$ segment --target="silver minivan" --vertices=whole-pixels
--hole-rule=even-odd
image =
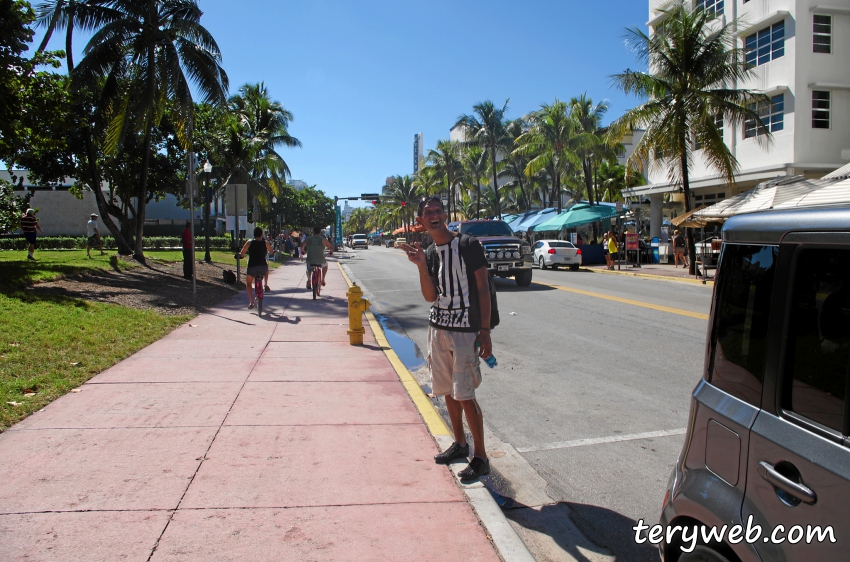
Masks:
[[[669,481],[660,522],[660,551],[664,562],[765,562],[798,561],[836,562],[850,560],[850,402],[847,395],[850,366],[850,208],[825,208],[748,214],[732,218],[725,225],[709,321],[703,376],[693,393],[685,442]]]

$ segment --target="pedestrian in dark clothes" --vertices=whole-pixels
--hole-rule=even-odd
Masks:
[[[193,279],[193,241],[191,230],[191,222],[187,221],[182,236],[183,260],[183,277],[186,279]]]

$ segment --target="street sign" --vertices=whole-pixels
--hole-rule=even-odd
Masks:
[[[236,216],[246,216],[248,208],[247,193],[247,184],[227,184],[225,190],[225,202],[227,215]]]
[[[341,211],[339,206],[335,206],[335,220],[334,224],[335,236],[335,241],[336,245],[341,245],[342,243]]]
[[[622,211],[623,209],[623,202],[621,201],[617,201],[616,204],[616,209],[618,213]]]

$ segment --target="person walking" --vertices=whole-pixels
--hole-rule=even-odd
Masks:
[[[687,259],[685,249],[686,245],[684,236],[681,235],[679,230],[675,230],[674,233],[673,243],[675,267],[677,267],[678,269],[679,259],[681,259],[683,263],[683,268],[688,267]]]
[[[258,277],[264,277],[268,271],[267,255],[273,251],[268,241],[264,239],[262,227],[255,227],[253,231],[254,239],[246,242],[239,255],[239,259],[243,259],[247,253],[248,257],[248,262],[246,270],[246,289],[249,299],[249,309],[255,308],[254,279]]]
[[[300,248],[301,254],[306,256],[307,276],[307,289],[312,290],[311,280],[309,274],[310,266],[313,265],[321,266],[322,270],[321,285],[326,286],[325,280],[328,268],[324,255],[324,248],[329,249],[329,255],[333,255],[334,246],[321,234],[321,227],[313,227],[313,236],[305,237]]]
[[[87,240],[86,247],[87,255],[91,260],[90,250],[96,246],[99,250],[101,255],[106,255],[102,248],[103,245],[101,236],[99,232],[97,220],[98,220],[98,215],[94,213],[90,215],[90,219],[87,223]]]
[[[191,230],[191,221],[186,221],[185,228],[182,234],[183,264],[183,277],[186,279],[193,279],[193,241]]]
[[[471,236],[454,234],[447,229],[445,209],[441,199],[435,196],[423,198],[418,207],[416,222],[424,227],[433,240],[426,253],[418,242],[413,245],[403,243],[398,245],[418,268],[422,295],[431,305],[429,320],[427,352],[431,376],[431,386],[434,396],[444,396],[455,440],[448,449],[434,457],[436,464],[449,464],[452,460],[467,458],[470,452],[464,432],[463,419],[464,414],[473,437],[474,455],[469,464],[457,474],[463,482],[471,482],[491,472],[484,442],[483,413],[475,398],[475,390],[482,382],[478,357],[489,357],[492,353],[490,326],[491,304],[489,290],[490,283],[486,257],[479,241]]]
[[[304,248],[304,244],[307,238],[307,237],[306,233],[302,230],[300,234],[299,245],[299,259],[303,261],[305,259]]]
[[[616,236],[612,230],[608,235],[607,247],[610,260],[609,270],[615,270],[615,265],[619,258],[618,251],[618,246]]]
[[[29,207],[21,219],[21,229],[28,244],[29,245],[27,259],[30,260],[35,260],[34,253],[37,242],[37,230],[43,234],[43,231],[35,215],[35,210]]]

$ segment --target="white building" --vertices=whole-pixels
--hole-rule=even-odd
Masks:
[[[820,177],[850,161],[850,18],[850,0],[694,0],[697,5],[716,12],[723,24],[739,18],[738,40],[754,70],[753,78],[729,86],[761,91],[770,97],[770,103],[759,109],[763,121],[773,134],[773,144],[766,149],[759,146],[754,125],[746,125],[742,128],[725,127],[723,131],[725,142],[739,162],[740,170],[733,186],[725,186],[719,176],[707,167],[697,149],[690,173],[693,206],[711,204],[755,187],[759,182],[779,176],[804,175],[811,178]],[[672,200],[684,202],[677,186],[671,185],[664,170],[649,171],[649,185],[631,190],[625,194],[651,200],[651,236],[660,234],[662,200],[665,193],[671,193]],[[665,20],[666,15],[661,11],[668,0],[649,0],[649,33]]]

